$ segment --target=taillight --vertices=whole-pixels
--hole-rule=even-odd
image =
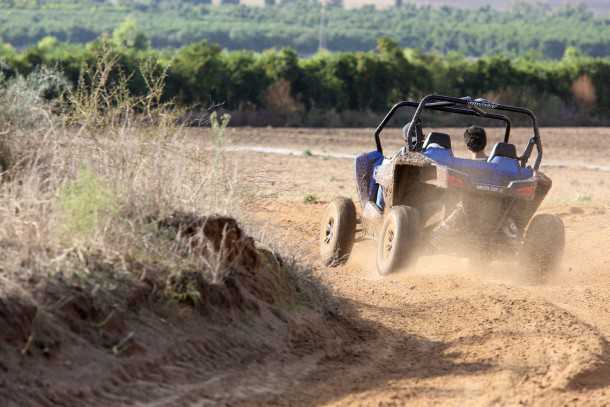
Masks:
[[[465,187],[465,181],[461,178],[457,176],[452,174],[448,174],[447,178],[447,182],[448,186],[457,188],[461,188]]]
[[[525,199],[529,199],[533,198],[536,190],[536,186],[533,184],[529,184],[527,185],[521,186],[516,188],[514,192],[518,196]]]

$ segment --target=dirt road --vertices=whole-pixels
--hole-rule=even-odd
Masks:
[[[354,256],[346,266],[336,269],[317,268],[342,300],[341,313],[357,320],[365,326],[366,340],[344,351],[341,357],[322,358],[287,390],[266,400],[278,403],[345,405],[610,405],[610,253],[607,248],[610,241],[609,193],[606,183],[608,173],[602,169],[581,164],[604,165],[610,149],[603,140],[610,134],[609,129],[546,129],[542,132],[545,143],[545,159],[554,164],[544,170],[556,182],[541,211],[559,214],[567,226],[567,252],[560,272],[544,286],[531,286],[522,281],[515,264],[494,262],[487,270],[474,270],[466,260],[439,256],[422,258],[413,271],[382,278],[375,274],[373,247],[370,242],[357,243]],[[269,232],[280,235],[280,246],[300,255],[302,260],[317,266],[317,232],[319,218],[325,202],[337,194],[355,197],[352,180],[352,162],[339,156],[371,149],[370,131],[346,130],[244,130],[233,132],[229,142],[234,146],[280,147],[304,152],[298,155],[269,154],[251,151],[232,151],[242,164],[241,176],[257,195],[248,208],[258,225],[266,225]],[[518,129],[516,140],[523,141],[528,133]],[[399,143],[393,140],[387,149],[394,149]]]

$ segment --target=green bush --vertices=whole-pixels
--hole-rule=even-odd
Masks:
[[[67,183],[59,189],[57,198],[62,215],[61,224],[63,231],[68,237],[85,238],[92,237],[100,227],[109,221],[118,210],[118,205],[115,197],[112,192],[96,175],[91,169],[82,168],[75,179]]]
[[[437,93],[459,96],[485,97],[501,103],[528,106],[539,114],[542,125],[606,125],[610,116],[610,59],[588,57],[574,48],[568,48],[560,61],[548,60],[534,55],[512,58],[500,55],[470,59],[454,52],[444,56],[412,49],[402,50],[398,43],[381,37],[375,50],[367,52],[321,53],[301,58],[293,49],[269,50],[259,54],[245,51],[227,51],[206,41],[195,43],[173,52],[122,46],[107,38],[102,38],[84,47],[74,46],[46,39],[36,46],[19,52],[0,46],[0,58],[5,57],[0,72],[6,78],[4,89],[0,83],[0,95],[9,95],[22,88],[21,83],[35,77],[47,67],[55,67],[63,73],[69,84],[78,89],[95,88],[96,80],[80,74],[82,70],[94,65],[100,56],[110,52],[112,67],[104,78],[100,95],[116,93],[119,84],[125,87],[124,91],[134,96],[147,95],[150,90],[143,66],[156,73],[162,73],[164,79],[159,102],[174,102],[180,107],[197,112],[211,105],[221,104],[226,110],[257,115],[257,125],[369,126],[397,100],[417,99],[426,94]],[[31,88],[36,90],[30,94],[23,92],[25,103],[8,102],[6,110],[0,109],[0,119],[7,114],[17,117],[38,103],[58,94],[63,84],[49,89]],[[240,124],[239,115],[233,115],[235,124]]]
[[[49,119],[47,113],[53,100],[58,98],[66,92],[70,85],[61,73],[44,65],[34,67],[31,73],[24,75],[18,74],[8,79],[0,71],[0,125],[9,126],[18,126],[22,128],[32,128],[39,125],[40,121]]]

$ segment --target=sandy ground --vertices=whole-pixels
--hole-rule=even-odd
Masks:
[[[532,286],[522,282],[516,264],[495,262],[486,270],[474,270],[465,259],[436,256],[422,258],[412,271],[383,278],[376,275],[374,264],[374,246],[369,242],[356,243],[354,254],[346,266],[335,269],[320,268],[317,258],[318,222],[325,203],[337,195],[355,197],[351,160],[332,157],[372,150],[372,130],[352,130],[243,129],[230,132],[229,145],[289,149],[294,155],[242,151],[229,153],[240,159],[240,179],[252,195],[248,208],[255,222],[268,232],[278,235],[278,245],[299,255],[303,261],[318,267],[318,271],[342,299],[342,313],[361,322],[369,331],[369,339],[352,347],[340,357],[319,360],[289,390],[265,400],[274,403],[340,405],[610,405],[610,254],[607,248],[610,241],[608,171],[603,168],[609,155],[608,129],[542,129],[546,161],[553,164],[542,168],[556,183],[540,211],[559,214],[567,226],[567,250],[561,269],[545,286]],[[388,152],[398,147],[397,132],[388,133]],[[517,129],[514,136],[517,144],[526,141],[528,130]],[[318,203],[304,203],[307,196],[317,199]],[[459,130],[449,130],[451,134],[459,136]]]

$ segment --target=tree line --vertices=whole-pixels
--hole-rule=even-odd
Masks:
[[[570,46],[589,56],[600,57],[610,55],[610,16],[596,15],[583,5],[551,8],[541,4],[517,3],[509,10],[501,11],[488,6],[477,9],[421,6],[406,2],[400,6],[379,10],[371,6],[355,9],[327,7],[322,19],[320,2],[316,0],[286,0],[271,2],[265,7],[252,7],[236,4],[210,6],[208,0],[0,0],[0,40],[19,48],[30,47],[48,35],[61,41],[82,44],[95,40],[100,34],[112,32],[127,15],[134,17],[154,48],[178,48],[204,39],[227,49],[247,49],[259,52],[269,48],[290,47],[302,55],[314,54],[319,48],[321,23],[323,43],[330,51],[365,51],[375,49],[377,37],[390,37],[403,48],[414,48],[446,54],[453,51],[472,57],[498,54],[519,56],[533,53],[540,57],[560,59]]]
[[[561,60],[554,61],[520,57],[493,56],[471,59],[458,55],[443,56],[439,54],[401,48],[399,44],[387,38],[380,39],[374,50],[365,52],[318,53],[310,57],[301,57],[292,49],[270,50],[261,53],[223,50],[220,46],[203,41],[192,44],[171,52],[146,48],[147,39],[128,21],[116,30],[112,36],[105,36],[84,46],[60,42],[50,37],[29,48],[19,51],[7,46],[0,46],[0,77],[6,79],[20,75],[27,75],[43,66],[59,69],[73,86],[87,78],[82,73],[88,67],[93,67],[104,53],[110,53],[117,63],[110,74],[116,78],[126,78],[129,92],[135,95],[144,95],[147,91],[147,79],[143,72],[143,67],[165,77],[163,97],[191,110],[221,104],[228,110],[266,117],[263,112],[272,112],[275,117],[271,124],[310,124],[312,115],[321,113],[370,112],[378,120],[380,114],[398,100],[419,98],[425,94],[438,93],[459,96],[484,97],[503,103],[528,106],[538,112],[544,124],[591,124],[607,122],[610,115],[610,60],[585,56],[576,49],[568,49]],[[370,125],[344,117],[337,125]],[[329,125],[328,116],[322,116],[316,124]]]

